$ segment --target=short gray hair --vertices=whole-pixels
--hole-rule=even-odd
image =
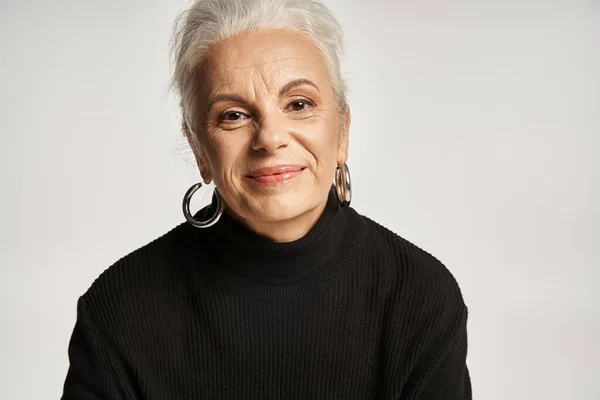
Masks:
[[[186,136],[192,135],[192,140],[197,140],[190,124],[197,120],[195,78],[205,52],[214,43],[222,39],[244,32],[262,29],[284,29],[300,32],[308,36],[324,54],[336,102],[340,113],[347,108],[346,85],[341,75],[341,59],[343,55],[343,43],[341,27],[329,9],[318,0],[197,0],[190,8],[180,14],[175,23],[171,51],[174,67],[171,84],[179,96],[182,118],[182,130]]]

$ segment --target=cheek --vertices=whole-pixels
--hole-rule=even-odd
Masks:
[[[337,122],[331,118],[325,118],[317,117],[300,129],[300,135],[298,135],[298,141],[301,146],[312,155],[316,163],[316,167],[318,171],[329,171],[331,166],[335,167],[335,162],[337,157],[338,141],[338,135]]]
[[[232,172],[243,158],[248,147],[247,138],[248,134],[240,130],[233,132],[219,132],[209,135],[207,143],[207,150],[211,167],[215,176],[220,176],[226,179],[231,176]]]

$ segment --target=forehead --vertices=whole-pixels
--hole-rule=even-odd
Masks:
[[[265,30],[240,35],[223,40],[212,46],[206,55],[203,71],[203,81],[210,86],[209,91],[217,90],[222,87],[236,86],[250,83],[251,80],[260,79],[267,85],[276,84],[286,84],[290,79],[307,78],[317,81],[322,84],[328,80],[328,74],[323,53],[312,41],[302,34],[289,31]]]

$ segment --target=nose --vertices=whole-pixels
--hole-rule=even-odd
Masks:
[[[263,116],[261,123],[257,127],[252,143],[252,149],[256,151],[271,154],[276,153],[278,150],[286,148],[290,144],[291,136],[282,120],[276,116],[270,115],[268,116]]]

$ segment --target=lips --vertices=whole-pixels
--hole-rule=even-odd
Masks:
[[[261,168],[254,171],[247,175],[247,178],[254,183],[264,186],[274,185],[287,182],[297,177],[307,168],[301,165],[279,165],[276,166]]]

